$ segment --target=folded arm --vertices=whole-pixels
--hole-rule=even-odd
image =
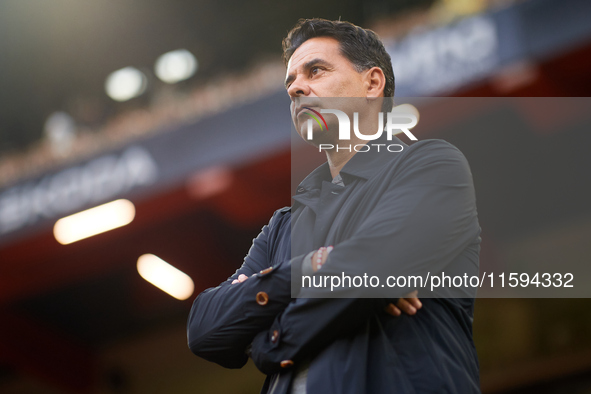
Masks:
[[[187,328],[188,344],[193,353],[203,358],[229,368],[241,368],[248,360],[245,350],[257,333],[269,327],[278,313],[282,311],[291,300],[290,286],[291,270],[289,256],[290,248],[284,245],[282,249],[275,249],[279,243],[289,241],[289,232],[281,231],[277,226],[289,226],[289,214],[279,209],[273,216],[269,224],[265,226],[255,240],[242,266],[227,280],[218,286],[204,291],[195,299],[189,316]],[[273,266],[272,254],[274,250],[286,252],[286,256],[276,256],[277,263]],[[232,284],[241,275],[247,275],[250,279],[247,283]]]

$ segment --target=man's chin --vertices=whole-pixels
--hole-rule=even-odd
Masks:
[[[314,133],[313,132],[312,139],[308,139],[307,136],[307,131],[303,133],[300,133],[300,137],[307,143],[316,147],[319,147],[320,144],[335,144],[334,138],[331,138],[331,136],[326,134],[326,132],[322,132]]]
[[[305,142],[317,147],[321,144],[335,144],[338,137],[333,135],[330,131],[325,129],[321,129],[316,123],[313,124],[312,131],[312,139],[308,139],[308,129],[307,122],[297,122],[299,123],[296,127],[299,135]]]

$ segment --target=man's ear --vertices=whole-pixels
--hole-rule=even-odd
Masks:
[[[365,79],[366,85],[366,98],[373,98],[382,97],[384,96],[383,92],[385,87],[385,76],[381,68],[377,67],[372,67],[366,71]]]

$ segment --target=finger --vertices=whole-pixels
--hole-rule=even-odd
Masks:
[[[233,284],[240,283],[238,279],[234,279],[236,280],[233,280],[231,284]]]
[[[313,256],[312,267],[314,272],[315,272],[322,267],[322,266],[326,260],[326,255],[325,250],[326,252],[326,247],[321,247],[315,252]]]
[[[402,312],[401,312],[399,308],[397,308],[394,304],[390,303],[384,309],[385,312],[391,315],[396,317],[401,315]]]
[[[240,274],[238,278],[239,282],[243,282],[248,279],[248,276],[244,275],[245,274]]]
[[[411,304],[417,310],[422,308],[422,304],[420,300],[417,298],[405,298],[405,300]]]
[[[396,305],[401,311],[409,315],[414,315],[417,311],[415,307],[409,303],[406,299],[399,299]]]
[[[323,247],[320,249],[323,249],[322,260],[322,264],[321,262],[322,266],[326,261],[330,252],[334,248],[331,246],[327,247]]]
[[[416,310],[421,309],[422,305],[422,304],[418,298],[417,299],[418,294],[418,290],[415,290],[411,292],[404,296],[404,299],[410,303]]]

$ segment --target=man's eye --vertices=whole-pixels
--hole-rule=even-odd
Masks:
[[[311,70],[311,74],[314,75],[318,74],[321,71],[320,67],[313,67]]]

